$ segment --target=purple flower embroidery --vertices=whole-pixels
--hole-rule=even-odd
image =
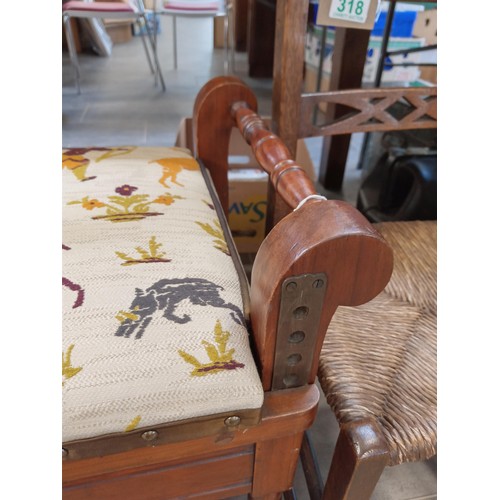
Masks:
[[[132,186],[131,186],[127,184],[117,188],[116,187],[115,192],[123,196],[128,196],[133,195],[131,194],[139,188]]]

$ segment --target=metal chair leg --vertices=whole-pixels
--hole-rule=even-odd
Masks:
[[[150,69],[152,74],[155,74],[155,68],[149,52],[145,38],[146,34],[142,33],[140,36],[146,55]],[[142,24],[139,22],[144,20],[142,18],[138,18],[136,22],[136,23],[140,30]],[[156,42],[155,40],[155,44],[156,46]]]
[[[228,24],[230,44],[231,64],[231,71],[234,75],[235,71],[235,47],[236,43],[235,39],[234,22],[234,10],[232,2],[231,2],[228,7],[227,13],[228,17]]]
[[[177,70],[177,20],[176,22],[177,16],[175,15],[172,16],[173,24],[173,42],[174,62],[174,69]]]
[[[145,22],[146,31],[148,36],[151,47],[156,68],[156,72],[158,75],[163,91],[166,91],[166,87],[161,69],[158,58],[156,47],[151,29],[146,20],[145,15],[142,15]]]
[[[66,14],[63,18],[69,54],[71,63],[74,69],[75,77],[75,83],[78,95],[82,94],[81,93],[80,80],[80,72],[75,44],[74,41],[73,31],[71,25],[71,17]]]
[[[229,17],[228,19],[229,14],[226,10],[226,14],[224,17],[224,74],[227,75],[228,73],[229,65],[228,58],[228,37],[229,29],[228,31]]]

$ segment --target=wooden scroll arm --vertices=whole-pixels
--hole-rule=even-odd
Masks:
[[[306,174],[293,160],[289,151],[279,138],[270,132],[255,113],[257,106],[254,94],[242,81],[234,77],[220,77],[212,80],[203,87],[196,100],[193,117],[197,156],[203,161],[211,173],[223,205],[227,208],[227,158],[230,132],[235,123],[251,146],[260,165],[270,176],[271,181],[280,195],[294,211],[282,219],[269,233],[258,251],[252,271],[251,300],[251,323],[263,388],[268,391],[314,383],[323,340],[332,317],[338,306],[355,306],[369,301],[384,288],[392,272],[392,251],[370,223],[350,204],[340,201],[318,199],[313,183]],[[300,287],[309,280],[322,282],[323,297],[320,304],[305,288],[303,295]],[[297,292],[289,292],[296,300],[300,300],[288,316],[285,312],[289,280],[297,282]],[[305,340],[296,343],[287,341],[300,333]],[[303,322],[301,312],[307,313],[306,318],[316,317],[313,323]]]
[[[275,189],[293,210],[305,199],[312,196],[318,196],[313,183],[304,170],[294,161],[290,152],[280,138],[275,135],[268,129],[263,121],[246,103],[241,101],[233,104],[231,108],[231,112],[241,133],[245,139],[252,147],[255,156],[260,165],[269,175]]]
[[[227,218],[228,215],[228,156],[231,131],[234,126],[234,120],[231,114],[231,106],[236,102],[242,101],[248,103],[248,107],[257,110],[257,103],[255,95],[241,80],[235,77],[216,77],[205,84],[198,94],[195,103],[193,111],[193,122],[194,148],[195,156],[202,161],[210,173]]]
[[[322,343],[333,314],[339,305],[356,306],[371,300],[384,288],[392,273],[392,251],[368,221],[352,206],[346,202],[327,200],[317,194],[313,184],[307,174],[293,159],[281,139],[268,130],[262,119],[243,102],[237,102],[231,106],[232,115],[245,140],[249,143],[261,167],[268,173],[277,192],[294,211],[279,222],[267,236],[257,254],[252,273],[251,304],[252,325],[264,390],[276,390],[313,383],[316,375]],[[321,295],[310,291],[318,286],[325,291]]]

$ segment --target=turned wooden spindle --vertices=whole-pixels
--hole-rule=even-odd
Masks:
[[[247,142],[251,146],[256,158],[262,167],[269,175],[275,189],[293,210],[306,198],[318,194],[313,183],[307,174],[293,159],[288,149],[279,137],[273,134],[266,126],[262,119],[244,102],[237,102],[231,107],[232,114],[240,131]]]

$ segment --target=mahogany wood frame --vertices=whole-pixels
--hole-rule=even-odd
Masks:
[[[321,344],[332,316],[338,305],[357,305],[370,300],[384,288],[392,273],[392,252],[384,240],[359,213],[356,209],[345,203],[318,199],[311,181],[293,160],[291,154],[278,137],[266,129],[262,121],[255,113],[257,105],[254,94],[236,77],[220,77],[212,80],[203,87],[195,102],[193,122],[196,155],[208,169],[222,201],[227,209],[227,154],[231,129],[236,125],[251,145],[260,164],[269,174],[274,187],[291,209],[297,209],[281,221],[268,235],[257,255],[252,275],[251,298],[251,329],[265,395],[261,422],[254,427],[243,429],[236,425],[214,434],[156,446],[146,443],[143,448],[93,458],[63,461],[63,499],[70,500],[93,498],[140,500],[157,500],[169,498],[193,498],[214,499],[246,494],[254,499],[273,500],[291,488],[304,432],[314,421],[320,394],[314,383]],[[284,279],[322,273],[326,276],[325,306],[317,312],[320,318],[317,330],[305,332],[311,339],[311,365],[296,364],[296,369],[305,373],[307,383],[279,391],[272,386],[272,374],[278,365],[288,363],[287,357],[275,356],[276,334],[279,327],[281,291]]]

